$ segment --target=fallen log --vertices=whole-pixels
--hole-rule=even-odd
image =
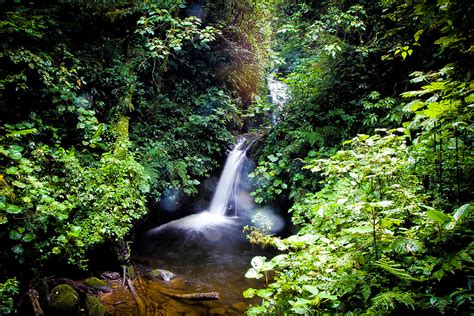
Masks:
[[[219,293],[217,292],[208,292],[206,293],[192,293],[188,294],[170,293],[162,293],[164,294],[171,297],[176,298],[189,300],[196,301],[218,300],[220,299],[219,297]]]

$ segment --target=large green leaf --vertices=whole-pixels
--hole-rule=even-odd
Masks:
[[[469,213],[471,209],[471,204],[467,203],[469,204],[465,204],[458,208],[453,217],[454,217],[455,221],[463,220]]]
[[[305,285],[304,284],[303,289],[309,292],[313,295],[317,295],[319,294],[319,290],[317,286],[307,285]]]
[[[23,211],[22,208],[19,207],[15,205],[11,204],[7,205],[6,209],[7,213],[14,214],[18,214],[22,212]]]
[[[427,216],[432,219],[440,223],[440,224],[444,224],[448,223],[453,220],[452,219],[450,216],[442,212],[438,211],[434,209],[429,209],[426,213]]]
[[[23,239],[22,237],[23,241],[27,242],[34,241],[32,240],[36,239],[36,235],[33,233],[30,233],[26,234],[24,237],[23,235]]]
[[[373,227],[369,225],[364,225],[362,226],[354,227],[346,229],[344,230],[347,232],[355,234],[365,234],[370,233],[373,231]]]

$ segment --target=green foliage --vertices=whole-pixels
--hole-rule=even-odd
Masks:
[[[397,304],[403,304],[414,309],[414,302],[412,293],[408,293],[395,291],[388,292],[382,293],[376,296],[372,300],[372,304],[371,308],[367,312],[367,314],[372,315],[376,315],[381,312],[389,312],[395,309]]]
[[[0,149],[2,156],[2,164],[5,168],[0,189],[2,200],[0,206],[2,213],[3,235],[9,236],[12,257],[19,263],[42,261],[53,255],[67,254],[67,261],[82,266],[86,266],[85,254],[92,247],[107,240],[118,240],[126,235],[134,222],[146,213],[143,195],[148,189],[147,182],[143,169],[135,160],[134,155],[127,150],[128,139],[118,137],[115,146],[120,147],[125,151],[106,152],[96,161],[88,161],[86,155],[76,152],[72,147],[68,150],[57,146],[49,146],[41,143],[28,146],[28,150],[18,144],[18,137],[29,137],[32,133],[21,130],[3,137]],[[47,132],[49,128],[41,127],[29,130]]]
[[[397,24],[398,28],[392,31],[392,35],[396,36],[397,43],[391,51],[405,59],[416,52],[431,46],[436,49],[434,56],[444,56],[454,61],[459,66],[459,71],[463,73],[470,72],[469,62],[465,62],[473,52],[467,39],[473,35],[472,21],[471,21],[468,13],[471,5],[462,1],[445,1],[427,2],[418,0],[398,1],[382,1],[382,4],[388,13],[386,17]]]
[[[281,189],[272,184],[281,182],[286,184],[291,198],[299,197],[304,191],[319,188],[318,179],[307,176],[301,169],[301,160],[316,155],[329,156],[327,149],[335,146],[340,142],[359,133],[371,131],[378,127],[392,128],[400,125],[407,114],[402,111],[395,86],[399,70],[392,61],[381,62],[380,58],[385,51],[385,46],[392,44],[392,39],[386,35],[385,20],[375,19],[373,15],[381,13],[382,9],[377,2],[365,2],[355,5],[351,5],[343,1],[317,4],[308,1],[298,2],[288,1],[280,4],[279,29],[277,33],[277,46],[282,62],[278,68],[283,74],[285,82],[289,85],[291,98],[285,106],[280,116],[281,120],[265,137],[263,151],[255,174],[255,183],[257,187],[255,194],[258,202],[269,203],[280,198]],[[265,158],[274,153],[282,153],[280,160],[286,165],[280,171],[278,166],[268,168],[273,163]],[[278,181],[268,180],[273,173]]]
[[[266,157],[269,161],[265,161],[258,166],[249,176],[252,180],[256,176],[259,182],[259,187],[255,191],[250,194],[255,197],[255,202],[261,203],[269,199],[269,197],[282,194],[283,190],[287,189],[289,186],[280,179],[279,180],[279,176],[285,169],[286,171],[287,163],[283,159],[279,159],[284,155],[281,153],[274,154],[276,155],[272,154]]]
[[[277,176],[287,183],[294,176],[300,181],[290,183],[289,190],[296,201],[292,208],[293,222],[300,226],[297,234],[284,239],[263,235],[256,227],[248,229],[252,241],[273,245],[285,253],[267,261],[272,270],[253,267],[249,277],[260,277],[263,271],[275,276],[271,284],[260,290],[249,289],[244,294],[263,298],[263,304],[249,308],[249,314],[275,313],[315,314],[326,313],[404,314],[412,312],[463,313],[469,311],[472,254],[472,216],[470,212],[472,201],[472,157],[469,145],[472,140],[472,83],[470,79],[472,54],[468,38],[472,36],[472,23],[468,22],[469,5],[460,1],[382,1],[382,8],[375,3],[363,3],[363,9],[349,15],[363,22],[358,24],[358,36],[348,36],[346,8],[340,3],[330,5],[320,4],[313,7],[301,2],[287,2],[285,7],[291,14],[291,19],[286,19],[280,32],[288,41],[280,47],[285,58],[292,98],[282,122],[269,133],[255,175],[266,180],[279,167],[270,165],[269,154],[282,153],[280,159],[290,164],[304,160],[304,169],[315,173],[311,176],[291,168]],[[402,125],[407,129],[377,130],[383,134],[360,135],[350,141],[342,142],[338,151],[325,149],[354,133],[379,127]],[[261,182],[254,194],[259,201],[268,202],[277,196],[270,190],[274,180]],[[319,139],[316,132],[325,125],[338,127],[336,137]],[[299,42],[290,39],[301,39],[310,24],[318,45],[310,46],[311,41]],[[395,88],[406,81],[410,72],[415,91]],[[292,135],[297,135],[307,142],[296,145]],[[399,102],[399,92],[409,103]],[[350,68],[344,63],[348,60],[354,60]],[[341,18],[331,15],[338,10]],[[383,14],[385,19],[372,18]]]
[[[197,187],[200,183],[199,179],[209,176],[217,165],[216,159],[227,145],[233,140],[233,136],[228,130],[228,125],[235,120],[238,112],[235,102],[222,90],[211,88],[204,93],[193,98],[191,103],[182,106],[167,98],[163,98],[149,109],[149,121],[144,124],[136,124],[132,136],[141,148],[143,164],[152,181],[149,197],[151,201],[159,201],[161,195],[165,190],[169,195],[173,189],[181,191],[187,196],[191,196],[197,193]]]
[[[146,41],[145,46],[150,52],[151,57],[163,60],[169,55],[182,49],[183,41],[191,41],[200,40],[194,44],[207,47],[207,43],[213,41],[218,33],[217,29],[211,26],[207,26],[201,30],[198,29],[201,24],[200,18],[191,16],[181,20],[172,13],[180,7],[183,8],[185,7],[183,3],[175,4],[172,9],[164,9],[155,4],[151,4],[147,11],[147,15],[140,18],[137,22],[139,28],[135,31],[139,34],[150,38]]]
[[[191,43],[197,49],[204,48],[209,49],[208,43],[214,40],[219,32],[214,26],[206,26],[200,30],[201,21],[198,17],[191,16],[181,19],[178,14],[180,8],[185,8],[185,1],[179,1],[170,5],[170,8],[165,8],[160,4],[150,4],[144,9],[145,14],[137,21],[137,29],[134,31],[142,37],[145,56],[145,60],[143,60],[137,68],[144,67],[144,63],[152,63],[152,79],[158,91],[160,91],[163,74],[168,70],[168,64],[169,56],[180,53],[186,43]]]
[[[472,189],[472,183],[463,179],[472,172],[473,162],[469,153],[469,143],[472,137],[472,111],[470,110],[473,92],[472,81],[460,81],[453,78],[455,71],[454,65],[449,65],[436,72],[427,73],[417,72],[412,74],[412,82],[417,85],[423,84],[420,90],[406,92],[402,95],[410,100],[403,110],[415,113],[415,119],[404,125],[414,132],[422,130],[424,132],[414,140],[417,151],[417,159],[421,161],[417,166],[417,171],[425,180],[426,186],[432,190],[460,199],[468,197]]]
[[[25,288],[38,273],[51,273],[47,267],[67,263],[80,268],[87,268],[90,253],[100,245],[125,243],[133,226],[140,221],[151,207],[156,207],[162,195],[195,196],[201,180],[215,172],[227,148],[234,140],[233,133],[243,127],[240,107],[248,102],[260,82],[271,34],[269,4],[259,4],[235,20],[232,7],[222,11],[218,1],[210,1],[203,19],[190,15],[186,1],[155,1],[142,3],[102,3],[62,2],[52,5],[41,3],[4,3],[0,15],[0,30],[4,36],[0,52],[0,203],[1,246],[0,251],[0,271],[7,279],[17,275],[21,286]],[[236,1],[244,11],[254,6],[246,1]],[[11,308],[11,299],[1,297],[7,308]],[[128,256],[118,253],[119,261]]]
[[[235,139],[230,131],[241,127],[238,97],[240,92],[231,81],[242,79],[225,71],[217,73],[231,58],[230,53],[244,46],[233,35],[253,37],[259,35],[228,27],[232,20],[229,15],[219,27],[209,23],[217,13],[211,9],[206,22],[187,14],[186,1],[160,1],[151,3],[109,3],[105,4],[62,3],[52,6],[40,3],[23,4],[1,4],[0,29],[5,36],[0,52],[0,95],[0,218],[2,245],[0,252],[0,269],[6,277],[22,274],[21,282],[24,286],[39,268],[51,262],[66,262],[82,268],[87,267],[89,252],[101,244],[123,242],[130,230],[165,193],[179,191],[190,197],[196,193],[200,180],[214,173],[226,147]],[[247,50],[245,58],[253,59],[254,53]],[[257,77],[253,69],[248,76]],[[267,21],[259,21],[260,26],[266,25]],[[253,93],[254,85],[246,93]],[[250,17],[241,20],[246,24]],[[254,39],[254,46],[261,42]]]
[[[380,130],[381,135],[362,135],[344,143],[348,148],[339,151],[329,159],[308,159],[305,168],[322,175],[322,189],[315,193],[308,193],[293,206],[293,222],[301,227],[297,235],[282,239],[265,240],[287,252],[268,261],[259,259],[259,265],[253,265],[246,277],[258,278],[269,271],[276,276],[266,289],[246,291],[247,297],[257,295],[263,299],[262,307],[252,307],[249,314],[260,314],[263,307],[267,312],[276,314],[286,312],[299,313],[346,312],[374,314],[381,311],[393,312],[405,305],[409,308],[420,310],[434,308],[425,294],[432,284],[448,278],[446,271],[466,274],[465,268],[472,260],[472,253],[462,244],[463,236],[469,236],[469,214],[465,218],[468,222],[454,222],[454,216],[437,210],[427,209],[428,200],[422,192],[422,184],[415,174],[415,161],[412,155],[413,148],[407,146],[403,128],[390,131]],[[441,236],[431,220],[443,221],[445,233]],[[459,218],[470,206],[464,206],[452,212]],[[444,308],[455,310],[461,306],[450,301]],[[466,291],[468,286],[465,279],[461,286]],[[434,291],[440,294],[448,289]]]
[[[7,279],[4,283],[0,283],[0,313],[4,314],[8,314],[15,311],[13,304],[14,302],[14,296],[19,293],[19,282],[14,278],[10,278],[12,279]]]
[[[271,50],[270,45],[274,35],[274,18],[276,14],[275,2],[269,1],[261,1],[251,2],[244,0],[214,0],[207,3],[210,14],[224,26],[221,28],[224,41],[224,51],[228,51],[230,55],[219,57],[224,61],[216,71],[217,76],[223,73],[227,75],[228,85],[239,95],[245,108],[252,102],[255,94],[259,89],[263,90],[262,85],[265,79],[270,61]]]

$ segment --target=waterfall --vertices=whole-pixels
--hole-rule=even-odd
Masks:
[[[245,146],[246,139],[242,138],[235,146],[233,150],[229,154],[226,161],[215,192],[212,199],[208,210],[210,214],[226,215],[227,209],[231,207],[231,203],[236,203],[236,198],[238,193],[238,185],[240,172],[247,150],[249,146]],[[234,209],[236,209],[235,204],[233,205]]]
[[[175,229],[183,230],[189,233],[194,232],[202,233],[208,241],[216,241],[220,239],[223,233],[219,228],[234,226],[252,212],[255,206],[247,190],[243,189],[240,184],[240,178],[242,166],[246,160],[246,153],[253,142],[243,136],[238,141],[228,156],[225,163],[215,191],[207,210],[178,219],[159,226],[148,231],[147,235],[157,234],[170,229]],[[272,115],[272,125],[277,124],[284,114],[284,106],[290,97],[287,84],[279,80],[275,76],[273,72],[268,78],[268,86],[270,93],[271,102],[275,105]],[[276,221],[277,216],[268,211],[266,215]],[[228,211],[233,209],[233,213]],[[236,220],[237,217],[241,219]]]
[[[238,214],[237,210],[242,208],[241,202],[240,175],[243,163],[245,162],[246,152],[253,142],[249,142],[247,138],[241,138],[234,147],[227,157],[224,167],[208,209],[199,213],[190,215],[167,223],[147,231],[146,235],[150,235],[157,234],[170,229],[177,229],[184,230],[188,232],[199,232],[203,234],[208,241],[218,241],[222,236],[222,232],[217,228],[236,224],[235,218]],[[229,209],[234,209],[234,214],[226,214]],[[225,215],[234,215],[234,218],[230,216]]]

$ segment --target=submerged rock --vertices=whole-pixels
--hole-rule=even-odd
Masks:
[[[86,310],[89,316],[103,316],[105,312],[105,308],[104,306],[96,297],[87,295],[85,304]]]
[[[78,315],[80,310],[79,301],[79,296],[77,292],[70,286],[65,284],[61,284],[52,289],[50,296],[49,308],[49,312],[53,315]]]

